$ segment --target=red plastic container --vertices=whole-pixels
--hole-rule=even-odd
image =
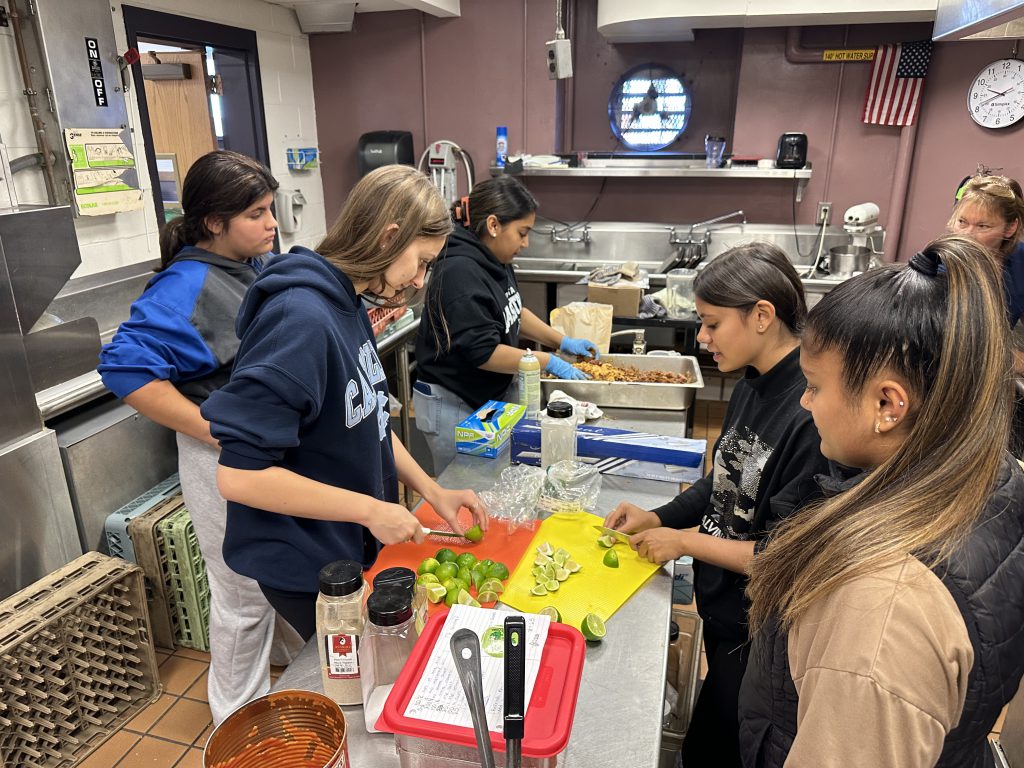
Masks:
[[[526,714],[522,753],[525,758],[549,758],[563,751],[568,743],[576,705],[585,654],[585,642],[578,630],[568,625],[552,622],[549,629],[536,682]],[[476,741],[472,728],[454,726],[406,717],[404,713],[420,679],[448,614],[447,611],[431,617],[389,696],[378,722],[378,729],[412,737],[476,748]],[[496,752],[504,752],[505,742],[500,731],[490,733],[492,746]]]

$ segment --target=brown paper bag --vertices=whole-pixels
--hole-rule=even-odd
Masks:
[[[563,307],[556,308],[550,312],[550,325],[557,330],[571,337],[587,339],[593,342],[603,354],[608,352],[612,327],[613,309],[612,305],[587,302],[572,302]]]

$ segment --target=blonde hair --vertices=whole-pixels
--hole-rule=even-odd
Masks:
[[[1005,176],[993,175],[978,175],[969,179],[958,191],[958,199],[946,227],[953,231],[956,220],[965,205],[972,204],[1001,218],[1008,225],[1016,221],[1017,225],[1014,235],[1004,239],[1001,254],[1008,254],[1024,237],[1024,193],[1019,183],[1015,180]]]
[[[390,165],[376,169],[361,179],[350,192],[340,214],[325,237],[316,247],[316,251],[348,276],[350,280],[369,284],[370,288],[366,293],[372,301],[385,286],[383,278],[386,271],[416,238],[446,238],[453,229],[448,208],[442,196],[425,175],[410,166]],[[392,306],[404,305],[416,291],[411,288],[396,296],[376,302]],[[382,242],[382,236],[390,225],[398,225],[395,234],[386,242]]]
[[[931,567],[947,560],[970,532],[994,488],[1008,440],[1011,408],[1010,361],[1000,269],[994,254],[970,238],[949,235],[933,241],[907,265],[888,265],[851,279],[834,289],[809,313],[803,344],[812,354],[828,349],[842,358],[844,390],[854,399],[872,377],[886,370],[906,380],[917,405],[909,418],[909,433],[899,449],[853,488],[795,514],[778,527],[765,551],[754,558],[747,593],[752,603],[749,616],[752,632],[764,627],[774,616],[787,629],[816,601],[827,598],[844,584],[912,554]]]

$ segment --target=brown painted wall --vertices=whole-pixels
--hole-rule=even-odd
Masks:
[[[543,42],[551,37],[554,0],[473,0],[458,19],[423,18],[426,68],[421,65],[420,14],[413,12],[358,14],[354,33],[310,37],[328,221],[336,215],[345,193],[356,180],[355,145],[360,133],[385,127],[413,130],[418,157],[424,145],[424,124],[429,139],[450,138],[466,146],[482,172],[491,161],[495,125],[508,124],[511,150],[545,154],[556,148],[556,96],[544,69]],[[811,223],[817,200],[834,202],[834,224],[848,206],[869,200],[880,204],[883,224],[887,218],[900,130],[863,124],[860,120],[871,65],[790,64],[785,61],[785,29],[698,30],[694,43],[611,46],[596,33],[592,1],[579,2],[573,43],[575,77],[566,83],[571,108],[568,150],[609,150],[614,144],[606,113],[607,96],[621,72],[640,61],[655,60],[676,67],[694,82],[694,115],[686,135],[670,149],[700,152],[704,132],[722,130],[732,137],[728,151],[772,157],[781,131],[806,131],[814,174],[795,216],[799,223]],[[1024,178],[1024,127],[993,131],[977,127],[965,112],[967,86],[986,62],[1009,56],[1012,42],[937,43],[925,89],[902,242],[913,249],[943,230],[955,184],[981,161]],[[742,207],[751,221],[787,223],[794,219],[792,182],[678,179],[529,179],[528,184],[541,201],[543,215],[562,220],[629,220],[682,224]],[[807,28],[803,45],[866,46],[929,37],[930,24]],[[423,72],[426,76],[426,115],[423,111]]]

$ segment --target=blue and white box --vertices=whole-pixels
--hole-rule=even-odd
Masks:
[[[577,429],[577,459],[582,462],[596,464],[600,472],[613,475],[665,481],[675,483],[692,483],[703,477],[707,440],[675,437],[597,426],[579,425]],[[517,424],[512,432],[511,461],[526,464],[539,465],[541,452],[541,431],[538,421],[524,419]]]
[[[522,404],[490,400],[456,427],[456,450],[460,453],[495,458],[507,447],[513,427],[522,419],[527,409]]]

